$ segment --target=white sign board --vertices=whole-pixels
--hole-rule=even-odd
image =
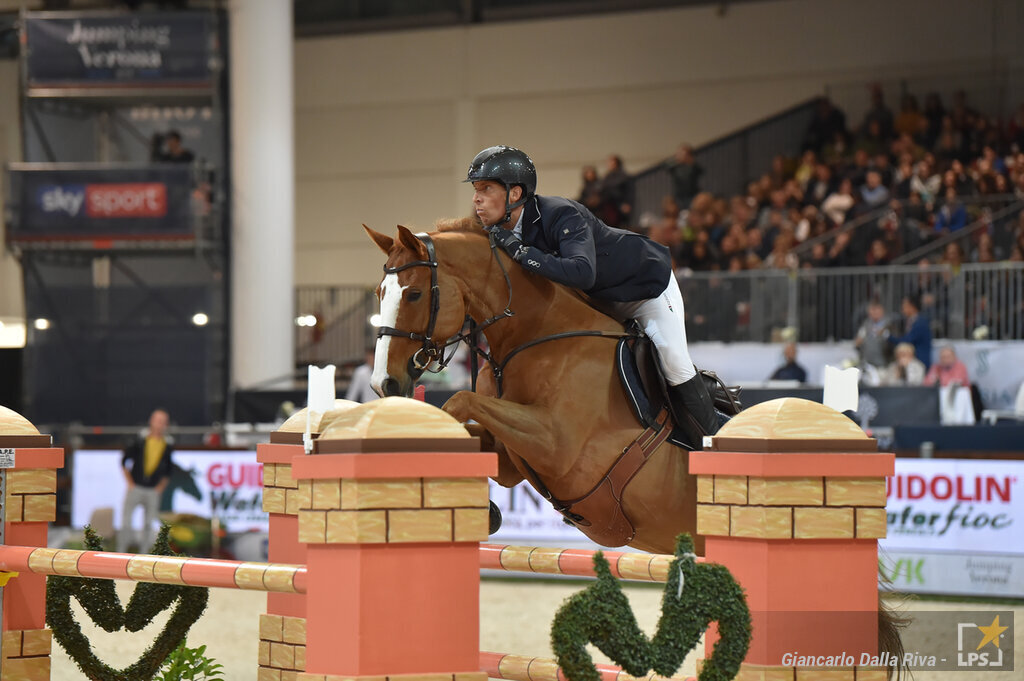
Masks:
[[[938,593],[1024,597],[1024,461],[928,459],[896,459],[896,474],[887,483],[888,536],[879,542],[883,569],[897,589],[918,593]]]
[[[225,529],[230,532],[268,529],[268,516],[262,509],[262,464],[257,463],[255,451],[199,451],[175,450],[172,456],[173,463],[181,469],[174,474],[169,486],[172,490],[172,512],[186,513],[208,518],[217,515]],[[88,524],[94,511],[103,507],[113,507],[115,528],[121,528],[121,512],[127,485],[121,467],[122,451],[113,450],[79,450],[74,453],[72,471],[72,525],[77,528]]]

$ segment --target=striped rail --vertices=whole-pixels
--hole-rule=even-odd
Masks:
[[[480,670],[486,672],[489,678],[513,681],[569,681],[553,659],[480,651]],[[603,664],[595,664],[602,681],[659,681],[667,679],[669,681],[694,681],[694,677],[664,677],[651,673],[644,677],[634,677],[617,667]]]
[[[305,566],[178,557],[14,546],[0,546],[0,571],[21,572],[49,575],[103,579],[114,579],[207,587],[229,588],[284,593],[306,593],[307,570]]]
[[[593,558],[596,552],[591,550],[487,544],[480,544],[480,568],[487,569],[558,575],[594,577]],[[603,555],[608,560],[612,575],[622,579],[665,583],[673,556],[669,555],[604,551]]]

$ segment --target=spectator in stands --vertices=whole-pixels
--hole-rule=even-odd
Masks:
[[[950,345],[943,345],[939,351],[939,361],[930,368],[924,380],[924,385],[932,386],[937,384],[942,387],[946,387],[950,385],[956,385],[969,388],[970,382],[966,366],[958,359],[954,348]]]
[[[804,190],[805,201],[810,204],[820,206],[825,199],[836,190],[837,186],[834,180],[833,173],[831,167],[824,163],[819,163],[815,166],[813,176],[809,181]]]
[[[930,204],[935,200],[941,187],[942,180],[941,176],[934,171],[934,162],[928,155],[917,164],[911,183],[912,191],[917,192],[921,197],[925,204]]]
[[[845,222],[847,213],[853,208],[855,201],[853,194],[853,183],[848,179],[844,179],[840,184],[838,190],[827,197],[821,206],[822,212],[836,225],[841,225]]]
[[[901,112],[895,121],[894,126],[895,132],[901,135],[905,134],[915,139],[923,138],[928,128],[929,121],[924,114],[920,111],[917,98],[909,94],[905,94],[902,99],[901,106]]]
[[[143,552],[151,546],[156,536],[154,525],[158,518],[160,498],[171,478],[173,447],[167,434],[169,415],[165,409],[156,409],[150,414],[148,430],[123,450],[122,469],[127,486],[121,516],[121,527],[117,534],[116,547],[119,553],[127,551],[133,539],[132,517],[136,508],[142,506],[144,510],[144,518],[142,528],[142,539],[137,544]]]
[[[792,253],[793,239],[793,235],[792,230],[787,228],[781,231],[778,235],[774,237],[772,250],[765,259],[763,265],[765,267],[777,269],[795,269],[799,266],[799,261],[796,255]]]
[[[946,114],[944,106],[938,93],[931,92],[926,95],[925,102],[924,115],[927,120],[927,125],[922,142],[928,148],[932,148],[937,140],[942,125],[942,121]]]
[[[863,152],[871,158],[886,151],[888,147],[888,137],[883,131],[882,123],[878,120],[873,119],[866,123],[866,127],[858,138],[855,149],[857,151]]]
[[[902,311],[905,319],[904,326],[905,331],[903,335],[889,337],[889,343],[895,346],[901,343],[909,343],[914,347],[915,355],[927,369],[931,365],[932,342],[932,334],[928,318],[921,313],[922,306],[921,299],[915,294],[911,294],[904,297],[902,303]]]
[[[154,134],[152,139],[151,160],[158,163],[192,163],[195,159],[193,152],[183,146],[181,135],[177,130],[170,130],[164,135]]]
[[[847,133],[845,114],[840,110],[834,107],[828,98],[820,98],[818,102],[814,116],[805,135],[803,148],[819,153],[829,144],[833,144],[838,136],[845,138]]]
[[[629,186],[629,177],[625,171],[621,157],[615,154],[608,156],[605,175],[602,179],[599,192],[600,198],[600,212],[595,215],[609,226],[618,227],[625,225],[631,211],[631,206],[628,198]]]
[[[806,369],[797,362],[797,346],[795,342],[789,342],[784,346],[783,355],[785,360],[784,364],[777,368],[770,377],[770,380],[776,380],[797,381],[801,383],[806,383],[807,379],[807,374]]]
[[[897,345],[894,351],[894,359],[888,366],[884,383],[888,385],[898,385],[914,386],[923,384],[926,373],[925,365],[915,357],[915,350],[912,344],[904,342]]]
[[[868,307],[868,315],[857,331],[854,341],[855,346],[858,350],[861,364],[868,364],[880,370],[887,365],[891,349],[888,339],[891,334],[890,326],[883,305],[877,300],[872,300]]]
[[[964,133],[958,129],[950,115],[943,118],[941,130],[932,149],[936,158],[941,162],[949,162],[955,159],[963,159],[966,145]]]
[[[995,246],[992,236],[987,232],[982,232],[979,237],[976,245],[971,254],[971,262],[976,263],[991,263],[1003,260],[1003,250]]]
[[[678,148],[673,158],[666,164],[672,181],[673,195],[680,207],[685,208],[689,207],[691,201],[701,190],[701,178],[704,172],[703,167],[695,161],[691,144],[682,143]]]
[[[873,123],[878,123],[878,134],[881,139],[888,139],[892,137],[893,129],[893,114],[884,101],[884,94],[880,85],[876,83],[870,86],[871,105],[866,113],[861,128],[862,132],[869,131]]]
[[[577,200],[591,211],[596,213],[599,209],[601,200],[601,183],[596,168],[591,165],[583,167],[582,174],[582,186],[579,196]]]
[[[860,189],[861,195],[864,201],[870,209],[875,209],[885,204],[889,201],[890,195],[889,189],[883,184],[882,175],[878,170],[873,169],[867,172],[865,183]]]
[[[379,398],[372,388],[371,379],[375,356],[375,347],[371,345],[366,347],[364,354],[364,362],[354,369],[346,392],[345,399],[362,403],[370,402]]]
[[[967,213],[965,205],[959,199],[955,187],[946,187],[945,192],[945,200],[937,212],[934,228],[936,232],[944,234],[962,229],[967,226]]]

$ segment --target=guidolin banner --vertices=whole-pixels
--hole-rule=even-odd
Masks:
[[[198,12],[170,13],[80,14],[73,15],[48,13],[28,14],[24,26],[27,54],[27,79],[29,88],[122,88],[159,86],[197,87],[210,86],[212,46],[211,14]]]

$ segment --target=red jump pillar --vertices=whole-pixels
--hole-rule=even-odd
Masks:
[[[690,472],[698,476],[697,532],[705,537],[706,560],[727,566],[746,592],[753,622],[751,647],[738,679],[792,680],[810,678],[796,656],[828,657],[829,678],[885,679],[884,671],[863,663],[877,654],[878,572],[877,539],[886,535],[885,477],[894,473],[894,454],[877,453],[877,443],[845,416],[818,403],[789,397],[760,404],[744,411],[713,436],[710,450],[690,454]],[[717,638],[713,629],[707,639],[707,653]]]
[[[257,445],[257,460],[263,464],[263,510],[269,514],[268,562],[303,565],[307,563],[306,546],[298,540],[298,512],[300,508],[308,508],[311,503],[311,481],[298,482],[291,475],[293,458],[305,455],[303,437],[307,424],[307,407],[290,416],[270,437],[270,443]],[[267,593],[267,614],[260,616],[259,631],[258,681],[294,681],[296,674],[304,670],[306,635],[306,594]],[[331,410],[323,414],[315,411],[308,414],[312,439],[318,438],[320,430],[343,411],[359,406],[358,402],[338,399]]]
[[[308,573],[305,672],[297,675],[298,681],[329,681],[382,679],[484,681],[486,675],[479,670],[479,542],[488,538],[488,477],[497,473],[496,454],[479,452],[479,440],[468,435],[462,425],[432,405],[403,398],[386,398],[346,411],[321,432],[312,455],[294,459],[291,475],[300,484],[311,483],[311,503],[298,511],[299,541],[306,545]]]
[[[56,469],[63,467],[63,449],[52,447],[52,436],[41,434],[27,419],[4,407],[0,407],[0,490],[0,545],[47,547],[48,523],[56,519]],[[19,681],[50,681],[51,631],[45,627],[45,605],[46,579],[44,575],[0,573],[0,595],[0,607],[2,611],[2,636],[0,666],[0,679],[15,679]]]

